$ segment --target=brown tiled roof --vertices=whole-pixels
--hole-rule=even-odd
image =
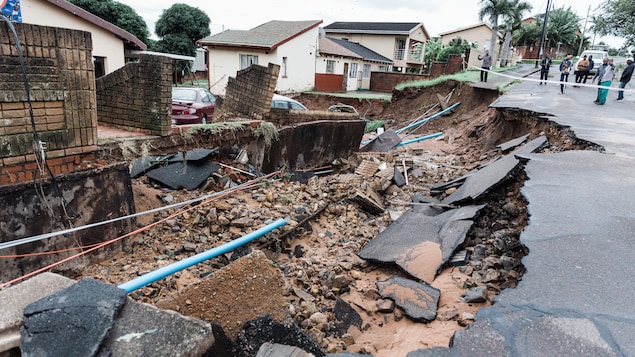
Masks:
[[[323,20],[295,21],[285,21],[273,20],[246,31],[240,30],[229,30],[210,36],[204,38],[198,41],[199,45],[222,47],[234,47],[262,49],[271,51],[283,44],[304,33],[320,25]]]
[[[147,50],[147,45],[130,33],[111,23],[77,6],[65,0],[45,0],[50,3],[63,9],[64,10],[112,33],[116,36],[124,41],[134,49],[143,50]]]

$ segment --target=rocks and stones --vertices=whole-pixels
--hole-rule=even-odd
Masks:
[[[35,356],[44,351],[51,356],[94,356],[111,329],[115,318],[126,302],[127,295],[125,291],[114,286],[106,284],[90,278],[86,278],[67,288],[45,297],[28,305],[24,310],[24,318],[21,330],[21,351],[24,356]]]
[[[487,301],[487,288],[484,286],[478,286],[470,289],[461,296],[461,300],[466,303],[481,303]]]
[[[429,216],[423,213],[425,208],[416,207],[406,213],[368,243],[364,247],[358,254],[360,258],[383,262],[394,262],[410,274],[415,277],[429,283],[433,281],[439,269],[451,256],[456,248],[463,242],[468,231],[473,223],[472,219],[484,205],[468,206],[457,209],[452,209],[435,216]]]
[[[274,344],[267,342],[260,346],[256,357],[313,357],[313,355],[297,347],[290,346],[279,344]]]
[[[430,285],[399,277],[392,277],[382,281],[375,282],[380,294],[384,298],[389,298],[395,301],[395,304],[403,309],[406,315],[413,320],[423,322],[429,322],[435,319],[437,314],[437,308],[440,295],[440,291]]]

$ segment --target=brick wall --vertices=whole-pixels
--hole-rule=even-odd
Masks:
[[[237,72],[236,78],[230,77],[226,89],[226,94],[223,103],[222,110],[223,114],[242,114],[257,119],[262,119],[264,114],[269,112],[280,69],[279,65],[269,63],[268,67],[253,65]]]
[[[265,117],[266,121],[273,123],[277,126],[285,126],[300,123],[319,121],[336,121],[357,120],[359,119],[359,115],[353,113],[337,112],[332,112],[321,110],[294,110],[272,109]]]
[[[45,154],[52,171],[60,173],[68,171],[70,162],[79,163],[97,149],[97,122],[94,72],[92,60],[92,40],[89,32],[19,23],[14,23],[14,27],[19,37],[27,72],[32,104],[33,121],[39,139],[47,143]],[[34,133],[17,48],[10,27],[3,21],[0,25],[0,186],[33,179],[37,171],[33,149]]]
[[[432,62],[429,74],[414,74],[394,72],[371,72],[370,89],[372,91],[384,92],[388,93],[392,92],[395,86],[400,83],[418,80],[428,80],[436,78],[443,75],[455,73],[463,70],[461,55],[450,55],[447,62]]]
[[[154,135],[164,136],[169,135],[171,124],[171,104],[172,60],[167,57],[143,54],[139,56],[139,63],[128,63],[123,67],[105,76],[98,78],[96,82],[97,110],[97,115],[100,124],[128,130],[142,131]]]

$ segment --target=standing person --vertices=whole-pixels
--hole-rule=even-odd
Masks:
[[[602,77],[608,65],[608,58],[604,58],[603,61],[602,65],[599,66],[597,71],[592,80],[592,84],[593,83],[598,79],[598,83],[599,85],[599,81]]]
[[[560,80],[561,84],[560,85],[561,94],[565,93],[564,92],[564,88],[565,84],[564,83],[568,82],[568,78],[572,65],[572,60],[571,62],[572,55],[568,54],[566,58],[562,61],[559,68],[561,73]]]
[[[587,68],[584,74],[583,79],[583,84],[586,84],[587,78],[590,72],[594,67],[595,64],[593,60],[593,56],[591,55],[589,55],[588,60],[589,63]]]
[[[586,73],[589,63],[585,54],[582,59],[579,62],[575,72],[575,83],[580,83],[582,82],[582,78]],[[574,87],[578,87],[580,86],[574,85]]]
[[[594,103],[598,105],[603,105],[605,104],[609,89],[608,89],[611,85],[612,80],[615,75],[615,67],[613,63],[613,58],[608,58],[608,64],[599,83],[601,88],[598,88],[598,98]]]
[[[482,69],[480,75],[480,81],[483,82],[487,82],[488,72],[490,70],[492,62],[492,59],[490,55],[488,50],[485,50],[485,55],[483,56],[477,56],[478,60],[482,60]]]
[[[620,78],[619,88],[621,89],[625,88],[626,85],[630,80],[633,74],[633,72],[635,68],[635,63],[634,63],[632,58],[628,58],[627,61],[627,67],[623,70],[621,75]],[[618,93],[618,98],[615,100],[623,100],[624,98],[624,92],[625,91],[621,90]]]
[[[540,85],[544,84],[543,83],[542,81],[544,78],[545,82],[545,86],[547,84],[549,69],[552,63],[552,62],[551,58],[547,55],[545,55],[545,56],[541,62],[540,81]]]

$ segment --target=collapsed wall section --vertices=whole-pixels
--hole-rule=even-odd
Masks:
[[[94,72],[92,58],[92,42],[90,32],[19,23],[13,24],[20,42],[26,67],[33,111],[33,123],[31,122],[30,113],[16,42],[8,24],[1,22],[0,27],[0,186],[36,179],[38,170],[33,152],[34,128],[39,139],[46,143],[46,158],[53,173],[67,172],[83,162],[85,156],[97,150],[97,123]]]
[[[137,63],[128,63],[123,67],[105,76],[98,78],[96,82],[97,110],[97,116],[100,124],[122,129],[146,132],[153,135],[165,136],[169,135],[171,124],[171,85],[172,61],[167,57],[145,54],[141,54]]]
[[[268,67],[253,65],[237,72],[236,77],[229,78],[222,110],[223,114],[244,115],[256,119],[261,120],[265,114],[269,112],[273,96],[277,83],[277,79],[279,75],[280,65],[269,63]]]

